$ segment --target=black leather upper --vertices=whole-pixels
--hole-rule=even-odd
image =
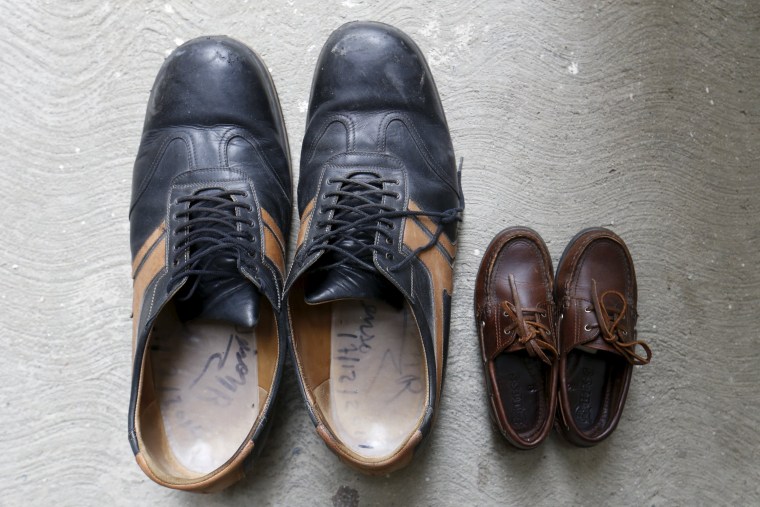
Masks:
[[[336,204],[334,193],[343,186],[334,179],[353,177],[359,174],[374,174],[389,180],[381,187],[392,195],[383,196],[381,203],[399,212],[388,229],[389,240],[377,233],[375,243],[393,250],[392,254],[373,253],[370,259],[376,269],[373,273],[344,267],[332,268],[321,291],[332,291],[332,296],[321,297],[320,301],[350,297],[373,297],[395,291],[385,298],[405,300],[412,306],[425,343],[430,384],[435,386],[434,329],[435,314],[432,275],[416,257],[398,270],[397,265],[413,253],[403,242],[403,212],[408,211],[412,200],[424,212],[450,212],[456,215],[464,205],[449,131],[437,90],[421,51],[407,35],[392,26],[373,22],[353,22],[342,26],[328,38],[317,63],[302,149],[298,195],[299,214],[303,215],[310,202],[315,198],[314,213],[290,271],[287,288],[304,276],[307,301],[319,294],[310,278],[312,271],[333,254],[310,246],[331,228],[319,225],[327,216],[325,209]],[[429,405],[422,429],[428,429],[436,402],[436,390],[431,387]],[[455,244],[457,235],[457,220],[448,220],[444,227],[445,234]],[[448,312],[448,295],[444,295],[444,311]],[[447,314],[443,333],[448,334]]]
[[[228,272],[230,276],[210,276],[202,279],[184,306],[177,305],[180,318],[201,317],[226,321],[250,327],[257,322],[259,296],[268,298],[282,325],[281,304],[284,278],[277,266],[265,255],[263,213],[269,214],[287,242],[290,226],[292,192],[288,143],[275,89],[264,64],[256,54],[240,42],[221,36],[197,38],[180,46],[167,58],[157,76],[148,104],[141,143],[134,167],[130,219],[130,236],[133,259],[158,227],[165,222],[167,239],[167,265],[146,287],[142,310],[134,313],[138,317],[130,417],[130,434],[133,430],[134,411],[142,358],[151,323],[166,302],[189,284],[187,276],[174,285],[169,282],[175,274],[174,253],[189,218],[181,216],[190,204],[181,200],[196,193],[220,191],[240,192],[233,197],[239,204],[237,230],[250,239],[245,257],[236,258],[220,256],[210,260],[209,267]]]
[[[326,42],[318,62],[312,88],[306,132],[303,143],[298,194],[299,211],[303,210],[310,199],[315,196],[320,180],[319,168],[337,154],[352,153],[357,158],[364,152],[398,158],[408,170],[414,199],[425,210],[443,210],[459,207],[458,183],[454,153],[446,120],[433,78],[418,47],[405,33],[389,25],[367,22],[348,23],[335,31]]]
[[[166,219],[169,229],[183,225],[172,218],[177,206],[172,199],[204,186],[249,189],[248,197],[241,198],[255,209],[257,216],[262,208],[272,215],[286,239],[289,235],[291,186],[288,144],[277,97],[263,62],[245,45],[226,37],[202,37],[180,46],[166,60],[157,77],[149,100],[142,139],[133,174],[133,191],[130,212],[132,253],[133,257],[149,235]],[[261,271],[261,288],[275,308],[279,307],[283,284],[266,264]],[[251,225],[254,238],[261,238],[260,224]],[[262,254],[253,262],[266,263]]]

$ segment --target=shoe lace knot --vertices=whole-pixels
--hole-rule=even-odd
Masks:
[[[502,330],[506,334],[514,332],[519,343],[525,347],[531,357],[537,357],[550,366],[558,356],[557,350],[553,344],[552,331],[548,324],[542,323],[539,318],[547,318],[547,309],[538,307],[526,307],[522,304],[513,273],[508,275],[513,302],[505,300],[500,303],[503,310],[503,316],[508,318],[510,323]]]
[[[622,293],[614,290],[608,290],[599,294],[596,280],[592,278],[592,307],[586,308],[587,312],[594,311],[597,319],[597,324],[587,325],[585,330],[598,329],[603,340],[624,356],[629,363],[635,365],[649,364],[653,353],[647,343],[641,340],[628,341],[628,331],[623,323],[628,307],[626,299]],[[644,355],[637,353],[636,347],[642,347]]]

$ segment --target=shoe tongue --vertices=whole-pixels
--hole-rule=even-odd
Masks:
[[[304,290],[306,304],[317,304],[346,299],[375,299],[383,301],[395,308],[402,309],[404,302],[404,298],[397,288],[378,272],[371,272],[349,266],[342,265],[325,270],[317,271],[307,274]]]
[[[206,275],[202,276],[192,294],[179,305],[178,313],[181,320],[199,319],[210,320],[220,320],[234,324],[238,326],[249,328],[256,326],[259,320],[259,308],[261,295],[255,285],[242,275],[237,268],[237,259],[225,257],[219,257],[209,264],[211,269],[228,271],[230,275]],[[178,294],[182,299],[182,291],[192,286],[193,280],[188,280]]]
[[[210,262],[209,268],[214,270],[227,271],[229,275],[218,274],[201,276],[194,291],[178,305],[178,313],[181,320],[199,319],[224,321],[246,328],[252,328],[258,323],[260,308],[260,292],[253,284],[238,271],[236,258],[221,256]],[[182,300],[184,291],[188,291],[192,286],[194,280],[188,280],[178,295]]]
[[[258,323],[260,308],[260,293],[257,287],[239,271],[237,259],[234,255],[219,253],[204,268],[214,272],[213,274],[196,275],[198,279],[190,278],[179,292],[178,314],[181,320],[201,319],[223,321],[247,328],[252,328]],[[198,194],[212,194],[214,190],[204,191]]]

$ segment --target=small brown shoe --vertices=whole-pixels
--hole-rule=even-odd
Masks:
[[[494,419],[504,437],[513,445],[522,449],[531,449],[541,443],[550,432],[554,421],[558,372],[555,336],[555,306],[553,296],[553,274],[551,258],[543,241],[536,232],[527,228],[515,227],[505,229],[494,238],[483,257],[477,277],[475,293],[475,316],[479,331],[486,383]]]
[[[557,302],[560,307],[559,334],[560,351],[559,370],[559,407],[558,428],[569,441],[580,446],[593,446],[610,435],[618,424],[625,402],[634,365],[647,364],[651,358],[651,351],[647,344],[635,339],[637,291],[635,272],[630,254],[623,240],[607,229],[594,228],[583,231],[573,239],[564,252],[557,271]],[[645,355],[637,352],[639,347]]]

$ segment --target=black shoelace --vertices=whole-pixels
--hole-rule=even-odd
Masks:
[[[396,192],[382,189],[385,183],[399,184],[395,179],[383,178],[376,174],[360,173],[346,177],[332,177],[327,183],[340,183],[339,189],[325,194],[325,197],[337,197],[336,203],[321,207],[322,214],[328,216],[332,210],[332,217],[316,222],[318,229],[329,226],[329,230],[315,236],[307,251],[307,255],[320,250],[333,251],[335,261],[321,266],[319,269],[328,269],[347,263],[358,268],[373,272],[377,270],[372,263],[372,254],[377,251],[391,260],[398,252],[392,248],[392,237],[391,232],[395,227],[392,219],[402,217],[428,217],[437,223],[437,228],[430,241],[414,250],[409,256],[389,268],[392,272],[402,268],[421,252],[426,250],[436,244],[446,225],[461,220],[459,215],[463,208],[452,208],[442,212],[426,211],[397,211],[392,207],[382,203],[383,197],[401,198]],[[376,234],[381,235],[385,240],[375,245]]]
[[[168,284],[169,291],[184,277],[194,277],[192,284],[180,299],[185,300],[191,297],[204,275],[221,276],[230,276],[230,270],[214,269],[209,266],[218,255],[237,259],[238,265],[245,256],[253,256],[255,252],[251,247],[251,243],[256,240],[248,233],[238,229],[238,224],[249,222],[244,218],[237,215],[238,209],[252,210],[250,205],[243,202],[234,201],[233,196],[246,196],[246,192],[217,188],[207,188],[188,196],[180,197],[176,203],[189,203],[187,209],[176,213],[176,219],[188,218],[185,224],[173,233],[182,236],[174,247],[172,263],[174,270]]]

